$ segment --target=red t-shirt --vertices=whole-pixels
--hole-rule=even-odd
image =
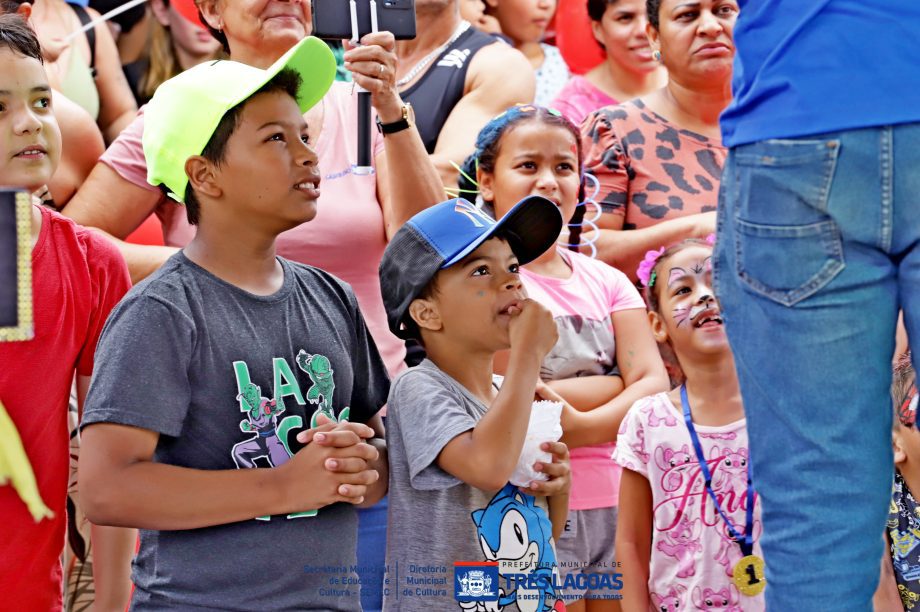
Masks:
[[[108,314],[130,287],[130,278],[123,258],[111,243],[56,213],[42,207],[42,226],[32,254],[33,272],[33,302],[35,337],[30,341],[0,343],[0,398],[18,431],[35,475],[42,499],[55,514],[54,518],[35,523],[16,491],[8,484],[0,487],[0,591],[4,600],[23,610],[62,610],[62,570],[60,560],[64,545],[69,452],[67,410],[74,373],[87,376],[92,373],[95,348]]]

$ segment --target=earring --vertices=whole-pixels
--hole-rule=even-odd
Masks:
[[[658,62],[661,62],[662,56],[661,57],[661,52],[658,50],[654,50],[652,56],[653,54],[653,59]]]

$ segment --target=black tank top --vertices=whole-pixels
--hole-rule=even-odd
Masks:
[[[470,27],[434,61],[434,65],[427,70],[418,81],[400,94],[403,100],[410,103],[414,109],[417,128],[429,154],[433,152],[440,132],[447,118],[464,93],[466,75],[473,56],[483,47],[498,42],[497,38]]]

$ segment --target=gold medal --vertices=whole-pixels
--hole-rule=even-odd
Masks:
[[[764,589],[766,584],[766,580],[764,572],[764,561],[759,556],[753,555],[747,555],[740,560],[733,568],[733,582],[738,589],[743,595],[752,597],[761,593]]]

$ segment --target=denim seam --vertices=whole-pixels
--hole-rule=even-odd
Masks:
[[[738,276],[743,279],[746,285],[756,292],[786,306],[792,306],[814,294],[829,282],[845,267],[839,229],[831,219],[805,226],[765,226],[753,224],[736,219],[736,231],[741,234],[791,238],[820,240],[827,259],[818,271],[803,284],[796,288],[787,290],[772,288],[755,279],[744,269],[742,263],[740,241],[736,240],[736,264]]]
[[[886,253],[890,251],[892,239],[892,225],[893,179],[892,166],[893,150],[893,135],[891,126],[886,126],[880,132],[880,149],[879,153],[880,175],[880,200],[879,247]]]

